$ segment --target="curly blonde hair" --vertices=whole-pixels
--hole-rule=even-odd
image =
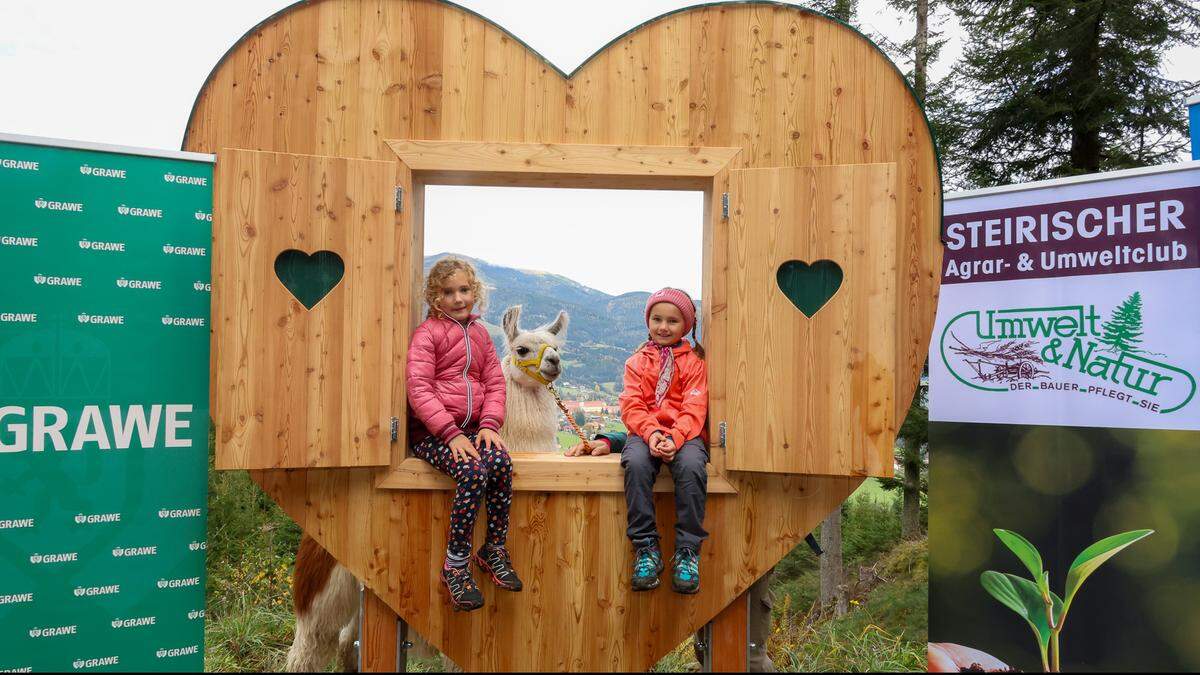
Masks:
[[[487,295],[485,286],[472,264],[464,259],[450,256],[440,259],[432,267],[427,275],[424,288],[424,298],[427,305],[427,318],[441,317],[445,315],[437,307],[437,302],[440,296],[443,285],[448,278],[456,272],[461,271],[466,274],[475,297],[474,312],[481,314],[486,306]]]

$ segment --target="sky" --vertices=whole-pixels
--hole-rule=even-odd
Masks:
[[[178,149],[194,99],[216,61],[252,26],[293,2],[283,0],[0,0],[0,132],[161,149]],[[697,294],[700,283],[700,197],[695,193],[438,187],[430,193],[427,212],[426,254],[453,250],[503,265],[554,272],[611,294],[675,285]],[[702,0],[458,0],[460,4],[497,22],[568,73],[612,38],[652,17]],[[859,0],[859,21],[865,32],[879,34],[899,42],[910,37],[914,26],[880,0]],[[1194,79],[1200,48],[1180,48],[1168,54],[1168,76]],[[930,71],[934,79],[944,75],[961,53],[958,27],[949,20],[940,28],[952,39]]]

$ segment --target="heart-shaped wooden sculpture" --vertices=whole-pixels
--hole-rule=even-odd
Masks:
[[[789,260],[781,265],[777,271],[777,284],[783,293],[806,317],[811,318],[830,300],[840,287],[843,279],[843,271],[838,264],[830,260],[818,260],[811,264],[797,260]]]
[[[275,274],[286,289],[309,310],[313,308],[336,287],[344,275],[344,262],[340,256],[332,251],[322,250],[311,254],[295,249],[289,249],[280,253],[276,258],[274,264]]]
[[[248,438],[248,425],[270,440],[286,425],[320,427],[319,468],[286,468],[310,450],[282,440],[258,444],[225,465],[244,469],[311,536],[370,590],[363,606],[364,663],[396,667],[381,618],[393,610],[465,671],[644,671],[715,617],[739,617],[748,603],[735,601],[869,476],[892,475],[894,434],[915,392],[933,321],[941,261],[941,197],[937,158],[925,119],[901,72],[866,38],[839,22],[796,5],[765,0],[702,4],[646,21],[567,74],[490,20],[449,2],[434,0],[326,0],[291,5],[246,34],[213,69],[191,112],[184,148],[199,153],[253,147],[262,157],[216,164],[214,277],[237,266],[251,219],[267,257],[296,243],[336,250],[355,264],[345,295],[394,283],[391,324],[362,321],[348,304],[342,323],[321,325],[321,340],[337,340],[338,350],[318,354],[324,367],[341,364],[348,386],[393,391],[390,408],[369,409],[357,399],[292,416],[273,403],[258,422],[243,395],[221,387],[218,437]],[[737,158],[708,185],[703,260],[706,288],[710,432],[725,421],[728,439],[759,423],[777,468],[727,472],[738,493],[709,495],[700,593],[631,593],[626,576],[632,562],[621,491],[558,490],[558,478],[513,494],[508,551],[528,588],[508,594],[484,582],[485,610],[455,613],[440,590],[452,493],[441,487],[395,489],[382,486],[404,462],[380,466],[371,452],[342,450],[368,439],[357,432],[397,416],[398,440],[379,445],[397,459],[408,450],[403,373],[411,331],[420,317],[425,186],[447,178],[399,162],[387,139],[466,143],[455,156],[470,170],[477,156],[512,159],[480,144],[545,145],[532,161],[544,170],[563,155],[560,145],[652,146],[703,149],[738,148]],[[811,313],[836,294],[879,292],[875,313],[848,312],[845,322],[800,318],[772,295],[772,265],[783,290],[818,279],[819,301],[796,303]],[[212,366],[219,377],[249,377],[324,401],[331,381],[310,381],[303,370],[276,373],[271,359],[238,373],[240,354],[216,351]],[[755,397],[752,406],[729,407],[731,374],[757,358],[778,395]],[[246,301],[227,283],[213,298],[213,325],[272,327],[276,316],[244,316]],[[768,251],[741,259],[744,241],[727,237],[743,202],[754,205]],[[544,174],[576,186],[599,165],[615,170],[630,152],[591,149],[593,159]],[[786,322],[764,314],[730,324],[730,308],[767,294]],[[633,170],[651,187],[694,190],[708,168],[696,167],[695,177],[656,180],[645,163]],[[768,447],[722,448],[713,437],[712,475],[727,473],[716,461],[765,457]],[[840,289],[830,272],[783,261],[825,257],[856,281]],[[543,254],[594,263],[586,247],[548,248]],[[385,365],[366,372],[357,357],[364,339]],[[489,185],[522,185],[528,166],[513,174],[493,173]],[[745,628],[721,632],[730,648],[745,649]],[[523,223],[495,221],[508,238],[524,237]],[[803,405],[808,426],[802,434],[785,433]],[[668,512],[657,523],[669,550],[674,522]],[[592,477],[576,457],[561,470]],[[394,186],[403,186],[401,209],[390,209]],[[613,178],[596,175],[589,187],[615,187]],[[779,368],[774,355],[786,349],[793,367]],[[728,669],[745,670],[744,655]]]

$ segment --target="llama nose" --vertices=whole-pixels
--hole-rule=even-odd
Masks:
[[[555,354],[547,355],[545,360],[550,364],[556,367],[560,366],[560,357]]]

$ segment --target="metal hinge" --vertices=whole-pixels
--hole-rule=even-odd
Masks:
[[[399,417],[391,417],[390,424],[390,437],[392,442],[398,441],[399,425]]]
[[[726,448],[727,423],[723,421],[718,424],[719,436],[719,447]]]
[[[721,210],[722,212],[722,219],[727,220],[729,216],[729,192],[723,192],[721,202],[722,206]]]
[[[395,211],[399,213],[403,211],[403,198],[404,190],[402,186],[395,186]]]

